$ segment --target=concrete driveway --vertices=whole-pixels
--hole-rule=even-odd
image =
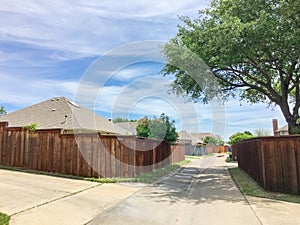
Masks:
[[[107,211],[96,217],[89,225],[120,225],[138,225],[142,224],[161,225],[228,225],[291,225],[300,224],[300,204],[295,204],[272,200],[250,197],[245,198],[240,192],[229,175],[225,161],[226,156],[218,155],[219,156],[209,157],[194,161],[183,168],[178,172],[165,177],[155,184],[141,189],[126,199]]]
[[[97,215],[110,208],[122,200],[126,198],[141,188],[143,185],[133,184],[106,184],[102,185],[95,183],[84,181],[60,178],[48,176],[31,174],[4,170],[0,170],[0,211],[12,216],[10,225],[75,225],[81,225],[86,224],[90,221]]]
[[[235,225],[260,225],[261,223],[251,208],[242,194],[238,190],[224,166],[225,157],[220,158],[216,157],[209,157],[194,161],[176,173],[162,179],[157,183],[144,188],[117,205],[112,209],[100,215],[88,224],[95,225],[101,224],[110,225],[115,225],[119,224],[126,225],[138,225],[142,224],[161,225],[167,224],[172,225],[222,225],[226,224]]]

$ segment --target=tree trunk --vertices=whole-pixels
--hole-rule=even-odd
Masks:
[[[288,101],[283,101],[283,103],[279,104],[279,105],[288,125],[288,131],[290,135],[293,134],[300,134],[300,124],[297,123],[297,121],[299,118],[299,116],[293,116],[290,111],[289,106],[287,102]]]
[[[294,121],[289,121],[288,124],[288,131],[290,135],[293,134],[300,134],[300,124],[297,124],[296,120],[292,120]]]

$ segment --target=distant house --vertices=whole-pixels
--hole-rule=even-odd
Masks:
[[[95,132],[95,131],[106,134],[121,134],[123,135],[132,134],[122,128],[103,118],[86,108],[81,106],[70,100],[64,97],[55,97],[37,104],[30,106],[8,114],[0,117],[0,122],[8,122],[8,127],[23,127],[29,124],[36,123],[38,129],[52,129],[56,128],[63,129],[65,133],[82,132]]]
[[[211,133],[189,133],[185,131],[180,131],[182,132],[178,132],[178,141],[179,143],[190,144],[195,145],[204,144],[204,140],[206,136],[218,138],[220,137]]]
[[[288,125],[286,125],[280,128],[278,128],[278,121],[277,119],[273,119],[272,122],[273,126],[273,130],[274,136],[290,135],[289,134],[288,129]]]
[[[183,144],[187,144],[191,145],[192,144],[192,140],[193,138],[190,134],[185,131],[180,131],[182,132],[178,132],[178,142]]]
[[[131,134],[133,135],[137,135],[136,127],[137,127],[138,122],[119,122],[114,124],[118,125],[117,126],[121,127]]]
[[[288,129],[288,125],[286,125],[282,127],[277,130],[277,135],[289,135]]]

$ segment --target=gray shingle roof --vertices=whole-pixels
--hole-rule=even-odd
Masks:
[[[136,129],[138,122],[119,122],[117,123],[116,124],[116,125],[121,127],[134,135],[136,135],[137,134]]]
[[[206,136],[208,136],[218,138],[218,136],[211,133],[188,133],[185,131],[180,131],[182,132],[178,132],[179,137],[178,138],[182,140],[191,140],[192,142],[192,144],[203,143],[204,143],[204,140]]]
[[[103,132],[108,133],[124,134],[125,135],[130,133],[124,129],[101,117],[88,109],[78,105],[64,97],[56,97],[31,106],[30,106],[8,114],[0,117],[0,122],[5,121],[9,122],[9,127],[22,127],[29,124],[34,123],[38,124],[38,129],[44,129],[61,128],[65,130],[90,130]]]
[[[286,125],[282,127],[277,130],[279,132],[287,131],[288,133],[288,125]]]

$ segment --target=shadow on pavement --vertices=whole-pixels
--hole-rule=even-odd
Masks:
[[[241,194],[232,180],[225,166],[217,166],[203,169],[197,167],[191,167],[183,168],[177,173],[168,179],[157,183],[153,185],[152,191],[148,192],[149,193],[143,195],[143,197],[147,197],[159,202],[167,201],[175,204],[179,202],[187,202],[190,204],[194,204],[211,203],[215,201],[238,202],[245,201],[245,197]]]

